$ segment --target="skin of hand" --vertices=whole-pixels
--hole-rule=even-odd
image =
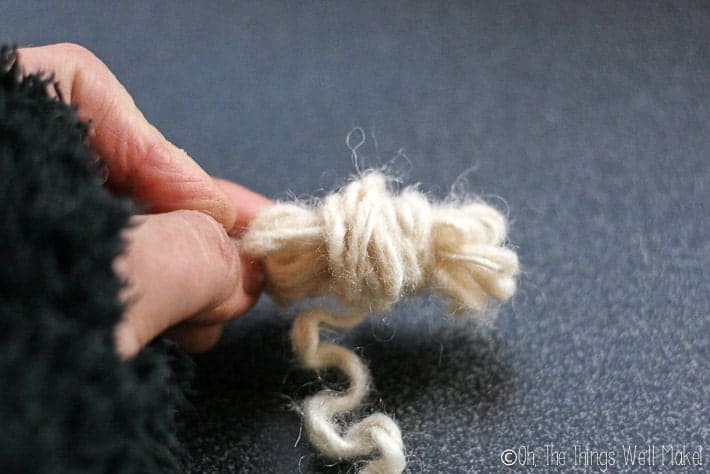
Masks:
[[[183,151],[168,141],[142,114],[129,94],[104,63],[88,50],[75,44],[65,43],[17,50],[24,73],[49,73],[58,84],[63,99],[78,108],[79,118],[92,122],[87,142],[105,162],[108,171],[107,186],[114,191],[127,192],[146,207],[149,214],[133,217],[133,224],[123,233],[127,248],[114,263],[116,274],[127,282],[119,298],[126,303],[126,310],[115,331],[116,349],[123,358],[131,358],[156,336],[165,332],[187,351],[197,352],[210,348],[219,339],[224,322],[246,312],[257,301],[262,285],[263,277],[259,264],[240,254],[236,237],[245,228],[259,209],[270,204],[268,199],[234,183],[211,177]]]

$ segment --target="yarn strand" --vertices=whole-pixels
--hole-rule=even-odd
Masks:
[[[364,467],[366,473],[401,473],[406,466],[400,429],[391,418],[379,413],[371,415],[342,431],[335,422],[336,416],[356,409],[367,395],[371,381],[367,368],[353,352],[336,344],[320,343],[320,324],[343,329],[351,328],[372,312],[389,312],[392,305],[403,298],[430,289],[449,298],[451,314],[476,316],[484,310],[490,297],[504,301],[515,293],[518,258],[514,251],[504,246],[507,236],[507,220],[498,211],[482,202],[450,203],[432,203],[417,188],[409,187],[395,194],[391,179],[376,171],[369,171],[312,207],[297,203],[278,203],[257,215],[243,238],[243,249],[250,255],[263,261],[266,275],[266,289],[279,304],[286,306],[310,297],[333,296],[351,313],[337,315],[324,308],[310,309],[298,316],[294,322],[291,337],[294,351],[303,366],[312,369],[337,368],[349,379],[349,387],[340,394],[325,390],[307,399],[303,406],[304,423],[311,443],[327,457],[339,460],[352,460],[379,454]]]
[[[352,460],[367,456],[374,451],[380,452],[380,457],[366,466],[362,473],[398,473],[403,471],[406,464],[403,452],[403,443],[399,428],[388,416],[376,413],[353,425],[341,435],[334,420],[337,415],[351,411],[358,407],[367,394],[370,383],[369,371],[353,352],[341,346],[320,342],[319,328],[322,323],[337,328],[349,328],[359,323],[366,315],[336,316],[324,307],[304,311],[294,322],[291,334],[294,351],[300,362],[304,367],[316,370],[327,368],[338,368],[349,380],[349,388],[340,394],[324,391],[304,401],[303,409],[306,431],[312,444],[329,458],[340,460]]]

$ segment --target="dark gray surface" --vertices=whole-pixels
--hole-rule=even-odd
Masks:
[[[100,6],[93,2],[2,2],[2,40],[26,45],[71,40],[88,46],[114,70],[149,118],[209,170],[277,198],[325,192],[355,171],[344,138],[353,125],[366,129],[368,142],[358,150],[360,166],[385,164],[442,198],[465,171],[469,189],[511,210],[511,235],[525,270],[513,303],[503,306],[493,329],[445,322],[443,305],[423,299],[399,307],[391,319],[376,318],[346,338],[369,362],[378,389],[369,406],[395,414],[404,432],[412,472],[463,472],[499,470],[501,450],[525,446],[534,452],[538,469],[546,468],[545,444],[567,453],[565,468],[575,466],[574,445],[614,454],[614,469],[624,468],[623,446],[703,446],[704,468],[709,464],[710,338],[710,224],[710,4],[706,2],[589,2],[543,2],[434,6],[423,2],[376,5],[243,3],[137,2],[122,6]],[[282,472],[347,471],[349,464],[328,468],[299,437],[299,418],[287,407],[318,387],[314,375],[292,369],[287,330],[296,310],[280,311],[267,301],[231,327],[218,349],[199,359],[201,394],[181,431],[191,472]]]

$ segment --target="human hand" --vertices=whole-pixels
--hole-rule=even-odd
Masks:
[[[215,220],[202,212],[190,210],[179,210],[165,213],[135,216],[135,225],[125,231],[127,247],[114,263],[115,271],[129,282],[120,296],[128,305],[122,321],[116,328],[116,343],[118,351],[125,359],[131,357],[156,336],[166,331],[166,335],[176,341],[180,348],[189,352],[199,352],[209,349],[219,340],[224,322],[248,311],[256,302],[263,284],[262,271],[259,264],[240,254],[238,242]],[[246,227],[259,209],[269,203],[267,199],[234,183],[215,179],[217,183],[237,205],[238,213],[233,232],[237,234]]]
[[[228,236],[244,228],[260,207],[270,204],[266,198],[230,182],[213,179],[182,150],[176,147],[146,120],[128,93],[103,62],[83,47],[71,43],[18,49],[18,57],[25,73],[43,72],[53,74],[63,99],[77,107],[80,119],[92,122],[87,142],[105,162],[108,171],[107,186],[114,191],[128,192],[152,213],[134,218],[134,225],[125,232],[127,247],[115,263],[117,274],[128,282],[120,297],[127,303],[127,309],[115,332],[117,351],[125,358],[131,357],[156,336],[171,328],[169,334],[186,350],[197,351],[209,348],[217,341],[225,321],[248,310],[259,296],[261,275],[258,265],[240,256],[237,241]]]

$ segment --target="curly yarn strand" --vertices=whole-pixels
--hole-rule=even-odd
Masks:
[[[350,384],[348,389],[340,394],[324,391],[306,400],[303,407],[305,425],[311,443],[325,455],[331,458],[341,460],[351,460],[367,456],[374,451],[380,452],[380,457],[367,465],[363,472],[368,473],[387,473],[403,471],[406,464],[403,452],[403,444],[399,427],[388,417],[378,413],[369,416],[349,428],[341,434],[334,420],[336,416],[356,409],[367,394],[370,383],[369,371],[353,352],[341,346],[319,342],[319,326],[323,324],[339,328],[347,328],[358,324],[365,315],[361,314],[350,316],[335,316],[328,309],[318,308],[304,311],[294,322],[291,334],[294,351],[303,367],[317,370],[327,368],[337,368],[348,377]]]

